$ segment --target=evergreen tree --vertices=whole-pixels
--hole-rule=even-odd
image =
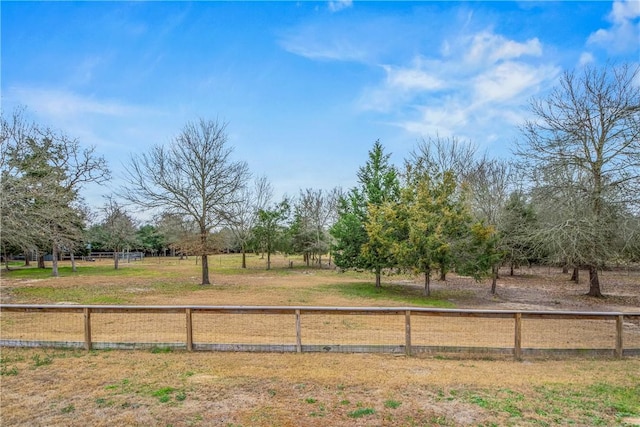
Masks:
[[[381,286],[381,274],[383,269],[396,266],[396,262],[390,254],[386,245],[380,244],[374,234],[370,234],[375,228],[377,210],[386,203],[393,203],[399,199],[400,189],[398,174],[395,167],[389,163],[390,154],[385,153],[382,145],[378,139],[368,154],[368,160],[364,166],[360,167],[357,174],[359,186],[352,189],[347,196],[340,200],[338,212],[338,219],[330,231],[335,240],[333,248],[335,264],[342,268],[358,268],[372,271],[375,275],[376,288]]]

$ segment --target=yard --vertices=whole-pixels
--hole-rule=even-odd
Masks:
[[[640,360],[578,357],[555,359],[530,358],[518,363],[503,357],[458,357],[447,355],[409,357],[385,354],[259,353],[232,353],[170,351],[161,347],[148,350],[131,351],[35,349],[1,349],[2,386],[1,415],[3,425],[190,425],[249,426],[378,425],[399,426],[422,425],[640,425]],[[278,259],[275,269],[266,272],[259,256],[250,257],[249,269],[241,270],[238,255],[219,255],[210,259],[213,286],[198,286],[199,268],[193,259],[151,259],[122,265],[116,272],[110,262],[80,263],[77,274],[63,266],[60,278],[49,277],[50,271],[23,269],[2,273],[1,291],[2,303],[156,305],[417,306],[537,310],[637,311],[640,306],[640,272],[623,270],[602,273],[603,291],[609,296],[603,300],[586,297],[587,284],[573,284],[559,270],[543,268],[517,270],[515,277],[502,276],[496,297],[489,294],[489,284],[450,275],[446,282],[433,281],[431,299],[421,297],[420,279],[405,275],[385,276],[382,289],[376,290],[368,274],[305,267],[298,258]],[[593,329],[575,324],[570,334],[593,336]],[[491,336],[494,332],[491,323],[479,325]],[[440,325],[456,329],[455,322]],[[3,334],[7,331],[3,312]],[[637,325],[626,325],[633,333]]]

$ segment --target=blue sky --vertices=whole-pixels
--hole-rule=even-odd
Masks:
[[[87,189],[86,197],[93,206],[102,204],[100,197],[120,185],[124,162],[132,154],[143,152],[153,145],[170,143],[187,121],[203,117],[228,121],[229,143],[235,147],[235,159],[246,161],[254,175],[267,175],[278,195],[297,195],[300,189],[341,187],[347,189],[355,185],[357,168],[363,164],[374,141],[379,138],[398,165],[422,138],[436,135],[460,138],[497,157],[508,157],[519,126],[528,116],[527,102],[533,97],[544,96],[564,70],[578,69],[586,64],[600,66],[609,61],[640,62],[640,0],[607,2],[436,2],[303,2],[1,2],[1,87],[4,112],[23,104],[36,121],[62,130],[106,157],[115,175],[111,187]]]

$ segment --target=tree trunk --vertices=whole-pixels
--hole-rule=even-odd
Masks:
[[[562,268],[562,273],[564,274],[568,274],[568,265],[566,264],[564,264]]]
[[[6,270],[6,271],[10,271],[9,259],[7,255],[6,248],[4,252],[4,257],[3,259],[5,264]]]
[[[510,264],[510,276],[513,277],[514,275],[514,264],[512,261]]]
[[[432,271],[428,270],[424,273],[424,296],[429,297],[430,295],[430,276],[431,272]]]
[[[208,258],[207,254],[202,254],[202,281],[201,285],[210,285],[209,273]]]
[[[56,244],[54,243],[52,247],[52,276],[55,277],[59,277],[58,262],[58,248]]]
[[[26,267],[30,266],[30,253],[29,251],[25,251],[24,255],[25,257],[25,261],[24,266]],[[5,253],[5,257],[6,259],[6,255]]]
[[[244,246],[242,249],[242,268],[245,269],[247,268],[246,263],[246,252]]]
[[[270,258],[271,252],[269,251],[267,251],[267,268],[265,269],[270,270],[271,268],[271,263]]]
[[[44,256],[39,250],[37,254],[38,262],[38,268],[43,269],[45,269],[45,263]]]
[[[497,283],[498,273],[498,269],[496,265],[492,266],[492,279],[491,294],[494,295],[496,294]]]
[[[119,254],[117,250],[115,251],[114,252],[114,269],[117,270],[118,270],[119,266]]]
[[[70,257],[72,268],[72,272],[77,272],[77,271],[74,254],[73,251],[70,251]]]
[[[446,281],[446,276],[447,272],[444,266],[441,266],[440,273],[440,280],[442,281]]]
[[[578,283],[579,283],[579,269],[578,267],[574,267],[573,270],[572,275],[570,280],[575,282]]]
[[[592,265],[593,266],[589,266],[589,279],[590,289],[587,295],[595,297],[603,297],[600,288],[598,273],[597,267]]]
[[[381,288],[381,270],[379,269],[377,269],[375,273],[375,287],[377,288]]]

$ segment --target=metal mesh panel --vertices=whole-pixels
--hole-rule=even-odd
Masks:
[[[273,344],[294,345],[296,341],[295,318],[294,314],[240,314],[197,312],[192,316],[193,328],[193,343],[230,344]]]
[[[419,316],[412,315],[411,324],[412,344],[416,346],[474,347],[494,347],[498,348],[513,347],[514,343],[514,319],[465,317]]]
[[[522,319],[522,348],[554,349],[614,349],[616,341],[616,321],[606,319],[598,320],[564,319]]]
[[[83,333],[83,313],[27,312],[23,313],[19,312],[5,312],[3,311],[0,316],[0,333],[3,340],[46,341],[53,341],[62,343],[67,342],[80,342],[84,340]]]
[[[94,343],[104,342],[119,343],[185,343],[186,331],[185,315],[180,313],[95,313],[91,315],[92,339]]]

